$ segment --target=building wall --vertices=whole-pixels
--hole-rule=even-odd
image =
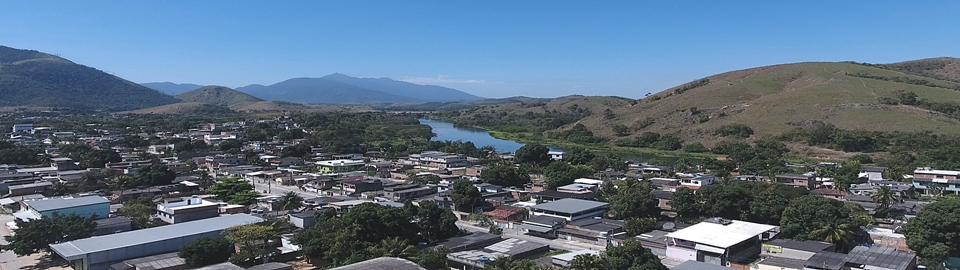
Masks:
[[[666,249],[666,256],[669,258],[681,261],[693,260],[696,261],[697,259],[697,254],[696,250],[691,249],[687,249],[674,246],[668,246]]]
[[[774,245],[767,244],[763,244],[761,254],[765,256],[769,256],[785,258],[801,260],[806,260],[813,256],[815,253],[813,252],[784,248]]]
[[[157,213],[160,219],[168,223],[172,224],[186,222],[203,219],[217,217],[219,216],[219,206],[213,205],[207,209],[200,211],[187,212],[183,213],[178,213],[171,215],[167,213],[161,212]]]
[[[76,214],[83,217],[89,217],[95,214],[99,218],[105,218],[109,217],[109,202],[103,202],[105,203],[68,208],[52,210],[47,211],[39,212],[31,208],[30,211],[39,216],[50,217],[55,212],[65,215]]]

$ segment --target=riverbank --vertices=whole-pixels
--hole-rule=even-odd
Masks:
[[[523,143],[537,143],[542,145],[563,148],[568,148],[577,147],[586,149],[593,152],[618,154],[629,156],[639,156],[644,160],[651,158],[666,159],[692,158],[693,159],[715,159],[721,156],[709,153],[690,153],[678,151],[667,151],[648,148],[638,148],[615,146],[610,143],[602,144],[580,144],[554,139],[539,137],[531,133],[513,133],[487,130],[487,132],[495,138]]]

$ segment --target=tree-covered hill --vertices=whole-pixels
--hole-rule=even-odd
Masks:
[[[0,106],[63,107],[82,109],[124,110],[150,107],[178,102],[176,98],[90,67],[74,63],[62,58],[41,52],[0,46]]]

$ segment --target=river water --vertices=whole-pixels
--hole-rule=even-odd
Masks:
[[[419,119],[420,123],[430,126],[435,136],[430,140],[437,141],[455,141],[460,140],[465,142],[470,141],[474,143],[477,147],[491,145],[495,147],[497,151],[504,152],[514,152],[525,144],[514,141],[499,139],[492,136],[485,130],[454,127],[452,123],[445,122],[427,119]]]
[[[486,131],[481,129],[475,129],[454,127],[453,123],[427,119],[419,119],[420,123],[430,126],[436,135],[430,140],[437,141],[455,141],[459,140],[464,141],[471,141],[478,147],[489,145],[493,145],[497,151],[504,152],[514,152],[525,144],[513,141],[495,138]],[[636,153],[617,153],[622,157],[628,160],[639,162],[655,161],[659,165],[673,165],[681,157],[675,156],[661,156],[653,154],[645,154],[638,152]],[[688,157],[687,159],[699,164],[701,158],[696,158]],[[562,149],[548,146],[552,150],[562,151]]]

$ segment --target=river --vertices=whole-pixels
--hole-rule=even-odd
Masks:
[[[419,119],[420,123],[430,126],[432,131],[437,135],[430,140],[437,141],[455,141],[459,140],[464,141],[471,141],[478,147],[489,145],[493,145],[497,151],[504,152],[514,152],[525,144],[513,141],[495,138],[486,131],[481,129],[475,129],[455,127],[452,123],[427,119]],[[626,159],[641,162],[651,161],[651,159],[655,159],[661,165],[671,165],[677,161],[680,157],[676,156],[661,156],[653,154],[644,154],[640,152],[634,153],[617,153],[622,157]],[[698,163],[700,158],[687,157],[691,160]],[[556,147],[550,147],[551,150],[563,151]]]
[[[514,152],[525,144],[513,141],[500,139],[491,136],[487,131],[479,129],[471,129],[454,127],[452,123],[445,122],[427,119],[419,119],[420,123],[430,126],[435,136],[430,140],[437,141],[443,141],[447,140],[452,141],[471,141],[478,147],[489,145],[494,146],[498,152]]]

